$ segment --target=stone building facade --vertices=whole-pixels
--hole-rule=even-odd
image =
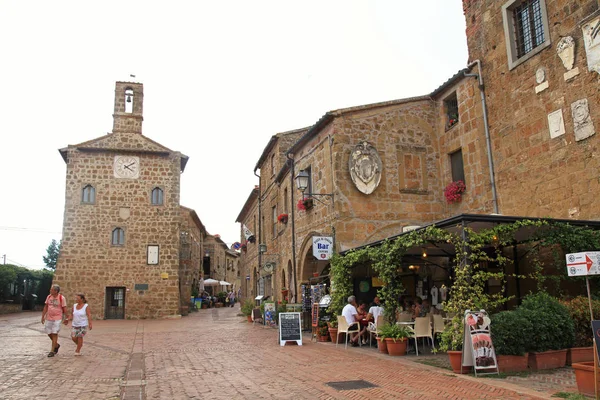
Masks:
[[[258,268],[261,264],[258,260],[258,246],[252,243],[247,243],[244,233],[243,226],[247,227],[252,232],[258,232],[257,229],[259,217],[259,203],[258,199],[259,193],[259,186],[255,186],[250,193],[239,214],[235,221],[242,227],[240,235],[243,244],[240,255],[239,261],[240,269],[240,286],[243,298],[255,298],[257,294],[256,288]]]
[[[194,279],[196,265],[187,262],[180,263],[181,237],[184,230],[201,243],[203,227],[192,211],[180,209],[180,176],[189,158],[179,152],[171,150],[142,135],[143,107],[143,84],[130,82],[116,82],[113,133],[59,150],[67,166],[65,204],[62,245],[54,281],[61,286],[71,304],[74,293],[85,292],[94,318],[150,318],[178,316],[189,290],[189,281]],[[196,258],[201,252],[197,244],[189,250]]]
[[[592,29],[600,24],[600,7],[597,0],[542,0],[516,1],[464,0],[463,5],[467,26],[467,37],[470,61],[480,60],[485,81],[485,93],[489,114],[489,124],[498,189],[499,212],[508,215],[547,216],[559,218],[594,219],[600,218],[600,183],[596,172],[600,166],[597,151],[600,138],[594,133],[600,126],[600,96],[599,83],[600,59],[600,35]],[[524,28],[514,22],[527,16],[527,11],[537,23]]]
[[[309,128],[300,131],[302,136],[286,150],[280,134],[271,138],[255,168],[261,172],[258,199],[245,204],[238,221],[247,224],[259,214],[259,244],[266,244],[266,253],[242,257],[244,268],[249,271],[255,295],[268,276],[273,296],[281,299],[280,289],[291,287],[292,298],[302,283],[312,282],[313,275],[327,274],[328,263],[312,256],[312,236],[332,236],[338,252],[379,240],[421,225],[464,213],[587,219],[598,219],[598,188],[595,126],[599,124],[598,72],[600,68],[600,34],[591,38],[590,27],[600,26],[600,12],[596,1],[513,0],[502,2],[487,0],[463,0],[470,60],[466,67],[429,95],[331,111]],[[295,178],[301,170],[308,175],[310,183],[304,194],[313,198],[311,207],[300,211],[296,205],[302,194],[296,189]],[[459,202],[449,202],[444,193],[448,185],[459,180],[464,181],[466,189]],[[518,40],[510,35],[533,25],[519,28],[518,20],[529,16],[542,18],[537,32],[521,32]],[[290,210],[288,222],[283,224],[276,221],[280,210]],[[515,49],[519,40],[522,48],[520,53]]]
[[[218,291],[228,291],[234,289],[239,290],[240,272],[239,253],[229,248],[226,243],[222,240],[218,234],[212,235],[208,234],[204,246],[204,278],[207,279],[209,278],[221,281],[225,281],[231,284],[231,286],[216,287]]]
[[[187,300],[191,298],[192,288],[197,288],[202,277],[202,269],[204,258],[204,244],[207,234],[205,227],[194,210],[181,205],[180,209],[181,217],[180,240],[180,248],[179,255],[181,276],[179,280],[181,297],[181,305],[184,312],[189,305]]]

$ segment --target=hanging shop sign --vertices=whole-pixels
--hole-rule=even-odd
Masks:
[[[248,242],[253,243],[255,242],[255,237],[253,233],[244,225],[242,225],[243,231],[245,238]]]
[[[333,253],[333,238],[326,236],[315,236],[312,238],[313,244],[312,246],[313,250],[313,256],[320,260],[329,260]]]
[[[566,259],[568,276],[577,276],[600,275],[600,252],[581,252],[579,253],[574,253],[566,254]]]
[[[466,310],[464,320],[464,328],[462,366],[473,366],[476,377],[478,373],[482,374],[499,373],[496,356],[491,337],[490,322],[490,318],[485,310],[474,311]]]
[[[299,312],[288,312],[284,313],[279,313],[279,336],[280,346],[284,346],[287,341],[295,341],[300,347],[302,344],[301,321]]]

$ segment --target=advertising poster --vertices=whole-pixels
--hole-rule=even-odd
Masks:
[[[277,325],[275,321],[275,317],[276,313],[275,303],[264,303],[265,325],[268,326],[274,327]]]
[[[463,347],[464,351],[463,356],[463,365],[467,366],[474,365],[475,373],[479,370],[495,369],[494,373],[498,372],[497,365],[497,361],[491,337],[490,324],[490,318],[485,310],[475,311],[466,310],[465,314],[464,323],[465,330]]]

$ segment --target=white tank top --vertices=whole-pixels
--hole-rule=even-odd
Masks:
[[[72,326],[75,327],[79,327],[88,326],[88,320],[87,316],[86,311],[88,305],[84,304],[82,308],[78,310],[77,308],[77,304],[76,303],[73,307],[73,315]]]

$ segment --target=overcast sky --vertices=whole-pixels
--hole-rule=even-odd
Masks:
[[[101,136],[111,131],[115,81],[128,80],[131,73],[144,85],[144,135],[191,158],[182,177],[181,204],[194,209],[210,233],[220,234],[227,244],[239,240],[239,225],[234,222],[254,185],[259,183],[252,171],[271,135],[312,125],[328,110],[428,94],[467,64],[465,25],[461,0],[317,1],[136,1],[0,1],[0,135],[2,191],[0,198],[0,257],[6,255],[7,262],[41,269],[46,249],[52,239],[60,240],[64,211],[66,166],[57,149]]]

